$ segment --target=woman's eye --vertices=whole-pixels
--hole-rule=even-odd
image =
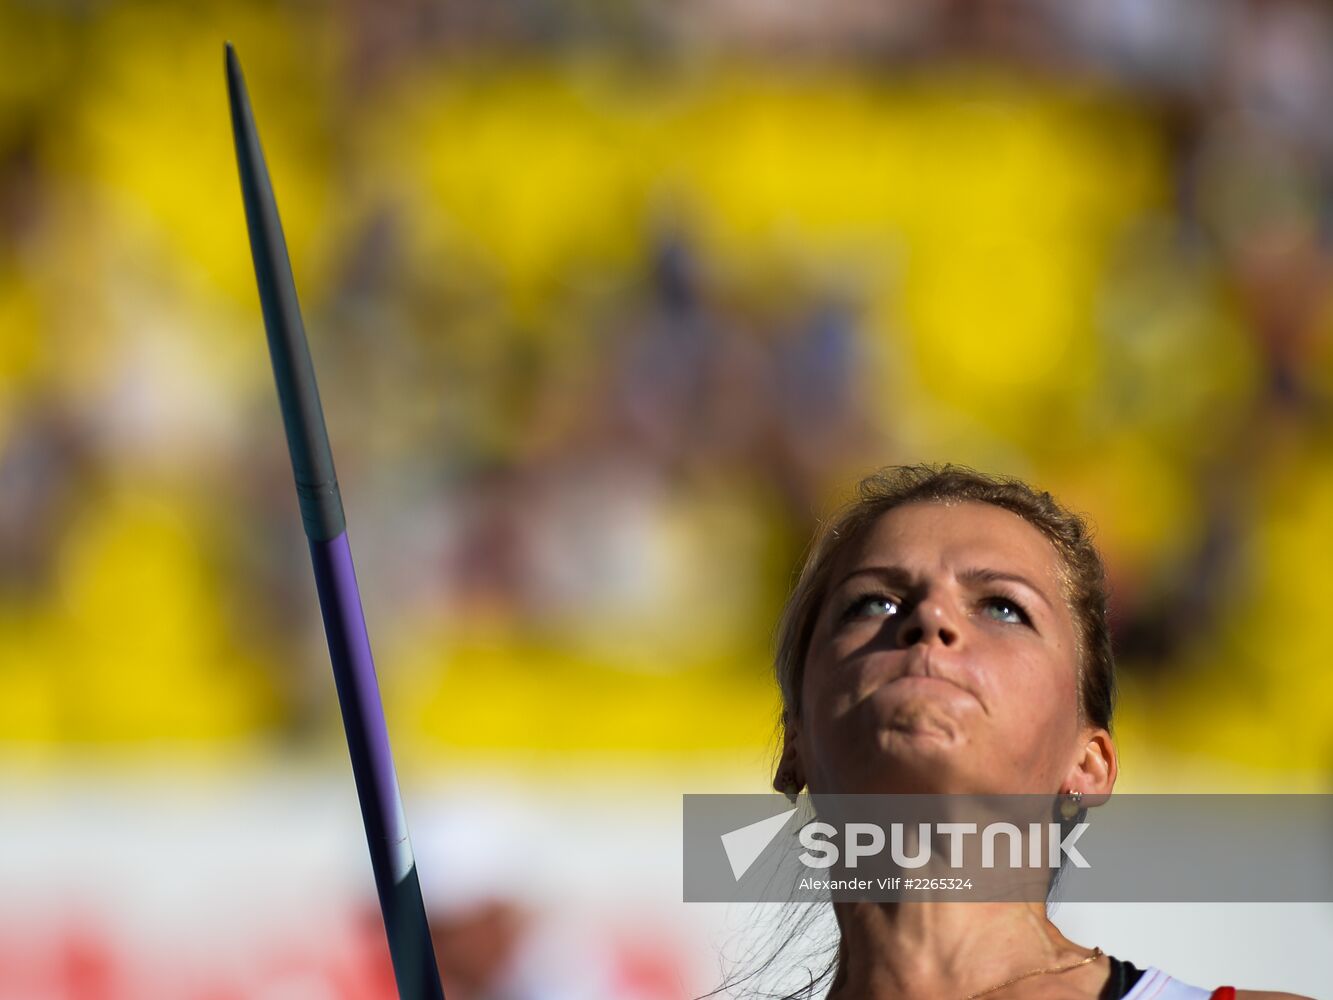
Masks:
[[[986,613],[996,621],[1018,624],[1026,624],[1029,620],[1025,611],[1015,602],[1009,599],[1000,597],[995,597],[987,600],[984,606]]]
[[[899,613],[900,605],[896,599],[883,595],[867,595],[854,600],[849,606],[844,618],[882,618],[894,616]]]

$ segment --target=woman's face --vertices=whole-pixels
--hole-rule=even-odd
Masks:
[[[1089,748],[1108,757],[1102,779],[1114,780],[1114,752],[1104,731],[1083,727],[1078,710],[1076,628],[1062,585],[1060,556],[1043,534],[1020,516],[990,504],[918,502],[891,509],[837,556],[805,661],[799,718],[789,727],[784,762],[792,761],[812,791],[828,793],[908,792],[1051,793],[1076,787],[1097,793],[1079,775]]]

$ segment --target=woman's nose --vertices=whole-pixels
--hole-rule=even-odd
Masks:
[[[904,647],[924,643],[936,642],[945,646],[952,646],[958,641],[959,631],[950,610],[944,602],[933,600],[921,600],[899,625],[898,642]]]

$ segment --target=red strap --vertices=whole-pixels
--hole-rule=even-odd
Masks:
[[[1236,1000],[1236,988],[1229,986],[1226,986],[1215,989],[1210,997],[1210,1000]]]

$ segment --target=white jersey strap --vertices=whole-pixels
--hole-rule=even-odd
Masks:
[[[1212,991],[1187,984],[1173,978],[1155,967],[1148,967],[1133,988],[1124,996],[1123,1000],[1208,1000]]]

